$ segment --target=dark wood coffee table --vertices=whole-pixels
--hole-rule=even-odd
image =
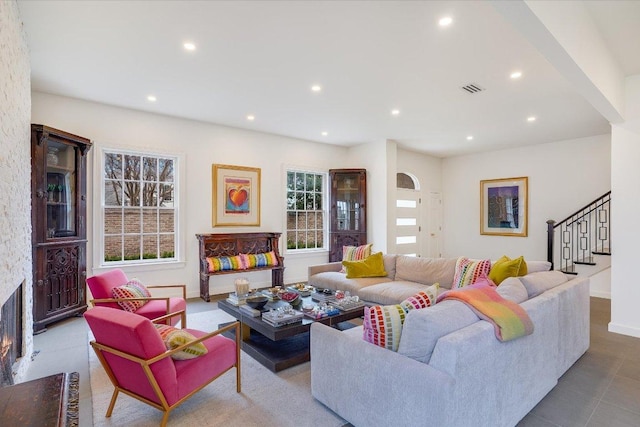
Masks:
[[[305,316],[301,322],[283,326],[275,327],[261,320],[261,317],[252,317],[225,300],[219,300],[218,307],[241,322],[241,328],[243,340],[242,349],[256,360],[273,372],[277,372],[290,367],[310,360],[309,337],[309,331],[312,323],[317,322],[331,326],[345,329],[349,326],[338,324],[363,316],[364,312],[363,307],[316,320]],[[284,303],[280,301],[268,302],[265,308],[276,308]],[[304,297],[300,308],[303,304],[312,302],[311,297]]]

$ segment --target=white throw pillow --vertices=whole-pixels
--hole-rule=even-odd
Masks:
[[[496,292],[505,299],[512,301],[519,304],[529,299],[527,290],[519,278],[515,277],[509,277],[501,282],[501,284],[496,288]]]
[[[548,271],[533,273],[519,278],[521,280],[527,291],[529,298],[532,298],[539,295],[548,290],[568,281],[568,280],[565,274],[556,270]]]
[[[527,265],[527,273],[529,274],[544,271],[549,271],[551,268],[551,263],[547,261],[526,261]]]

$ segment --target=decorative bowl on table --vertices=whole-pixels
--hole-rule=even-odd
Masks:
[[[307,285],[304,283],[297,283],[299,284],[295,284],[288,288],[290,290],[296,292],[302,297],[309,297],[313,289],[311,286]]]
[[[261,310],[266,304],[269,300],[268,297],[261,295],[254,295],[246,298],[246,303],[251,307],[257,310]]]
[[[284,292],[279,294],[281,300],[282,300],[289,303],[290,304],[295,305],[299,300],[299,294],[295,292]]]

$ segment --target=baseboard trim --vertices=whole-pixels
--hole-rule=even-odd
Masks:
[[[608,331],[621,334],[640,338],[640,328],[631,327],[624,325],[618,324],[611,321],[608,325]]]
[[[593,297],[602,298],[611,300],[611,294],[610,292],[598,291],[592,291],[594,290],[590,291],[590,296]]]

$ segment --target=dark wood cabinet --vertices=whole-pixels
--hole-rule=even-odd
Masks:
[[[329,237],[330,244],[329,262],[342,261],[342,247],[363,245],[367,243],[366,221],[366,169],[334,169],[329,171],[330,187],[330,200],[331,204]]]
[[[86,173],[87,153],[91,146],[91,140],[79,136],[34,123],[31,127],[31,160],[33,280],[33,303],[34,333],[43,332],[48,324],[83,312],[87,309],[85,292],[86,268]]]

